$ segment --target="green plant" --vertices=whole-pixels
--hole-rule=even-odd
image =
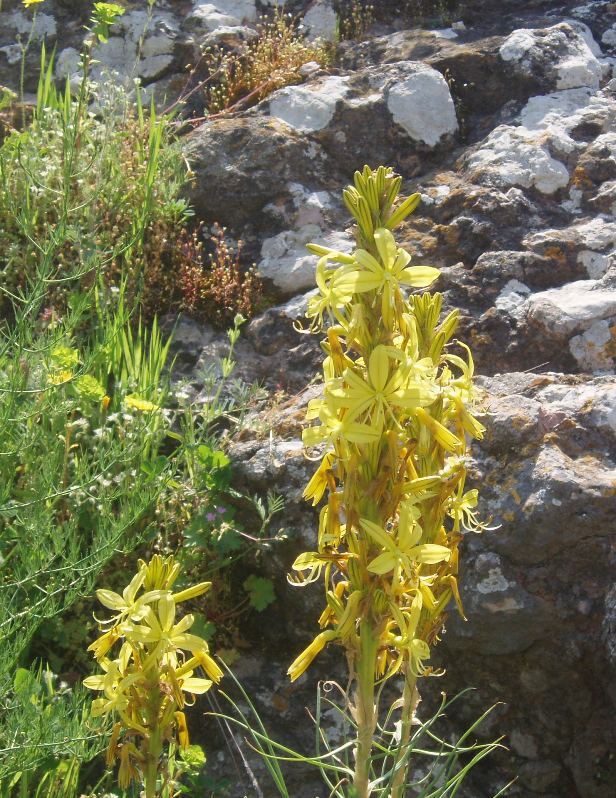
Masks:
[[[291,798],[292,793],[286,783],[285,766],[290,763],[313,767],[319,771],[329,795],[339,798],[357,798],[353,779],[357,726],[348,711],[348,697],[345,690],[333,682],[319,683],[313,720],[315,728],[315,753],[311,755],[302,754],[273,739],[265,727],[254,702],[231,671],[222,664],[234,689],[231,694],[219,689],[218,694],[229,708],[228,713],[217,711],[209,714],[243,730],[246,735],[249,745],[261,755],[276,791],[283,798]],[[465,691],[449,699],[442,693],[440,704],[429,718],[414,718],[414,728],[406,746],[405,755],[413,758],[417,775],[406,785],[409,793],[417,798],[450,798],[457,793],[471,770],[486,757],[501,746],[499,742],[477,743],[470,738],[491,713],[494,707],[475,718],[467,729],[453,740],[442,723],[452,705],[464,698]],[[391,725],[392,715],[391,711],[377,728],[374,762],[376,770],[373,793],[389,798],[391,787],[391,766],[399,747],[399,731],[396,724]],[[332,715],[335,720],[333,741],[326,726],[331,726]],[[500,798],[511,785],[507,784],[492,798]],[[336,692],[340,695],[339,702],[331,697]]]
[[[91,30],[101,43],[107,43],[109,35],[109,29],[115,22],[117,18],[125,13],[125,9],[121,6],[115,3],[95,2],[93,6],[93,12],[91,20],[93,26]]]
[[[337,37],[339,41],[352,40],[360,41],[364,39],[368,30],[374,21],[374,13],[375,9],[374,5],[357,0],[351,0],[351,2],[341,7],[337,16]]]
[[[0,335],[0,739],[13,742],[0,748],[0,781],[4,786],[19,775],[20,789],[44,770],[50,755],[73,752],[80,761],[92,753],[78,742],[92,738],[84,727],[79,691],[51,702],[40,723],[32,719],[36,687],[23,689],[24,680],[15,681],[19,668],[30,663],[33,676],[39,667],[32,645],[40,628],[66,613],[91,591],[101,571],[117,553],[133,551],[151,530],[158,502],[167,488],[173,466],[157,458],[165,425],[142,405],[127,403],[129,387],[103,380],[113,349],[103,351],[117,331],[124,333],[124,347],[116,371],[133,356],[126,370],[130,377],[147,372],[150,390],[162,401],[165,389],[162,374],[166,349],[159,336],[139,331],[131,337],[124,324],[93,330],[95,290],[104,289],[112,261],[136,251],[157,196],[164,196],[165,186],[154,186],[156,175],[161,176],[155,135],[136,157],[141,164],[129,209],[134,210],[122,231],[104,229],[105,202],[127,203],[127,196],[120,197],[119,124],[104,101],[99,119],[89,114],[86,76],[76,96],[54,89],[51,64],[43,50],[37,100],[32,124],[21,132],[11,131],[0,147],[0,239],[2,243],[0,293],[3,311]],[[137,347],[157,353],[154,359],[134,357]],[[109,404],[116,401],[123,406],[114,413]]]
[[[300,69],[306,62],[313,61],[325,66],[330,60],[329,50],[321,44],[312,44],[305,41],[298,31],[296,22],[292,16],[277,10],[272,21],[262,20],[257,29],[258,36],[255,40],[247,43],[239,53],[226,51],[219,47],[208,49],[203,55],[203,61],[209,75],[204,84],[206,109],[208,114],[216,114],[257,103],[276,89],[303,81]]]
[[[310,403],[307,419],[321,422],[304,430],[303,441],[309,449],[325,445],[325,455],[303,494],[316,506],[327,493],[327,502],[320,515],[317,550],[300,555],[292,566],[301,585],[324,578],[326,606],[318,622],[322,630],[288,669],[292,680],[297,679],[326,645],[334,641],[344,647],[355,691],[350,707],[357,736],[353,783],[356,797],[367,798],[378,786],[393,798],[402,798],[410,773],[409,743],[418,699],[417,678],[434,672],[428,661],[443,626],[445,609],[453,598],[464,618],[457,585],[458,547],[464,529],[481,531],[486,527],[476,519],[477,490],[465,491],[467,440],[481,437],[484,429],[471,413],[473,398],[473,362],[469,348],[462,344],[466,359],[447,349],[457,326],[458,312],[454,310],[441,320],[442,295],[425,293],[406,297],[405,289],[427,287],[439,276],[436,268],[410,265],[411,255],[397,246],[392,231],[418,206],[418,193],[395,205],[402,180],[383,166],[373,172],[367,165],[342,195],[356,222],[357,249],[349,256],[318,245],[309,248],[320,257],[317,269],[318,294],[308,302],[313,331],[323,329],[325,317],[331,321],[324,346],[324,395]],[[400,740],[386,774],[375,777],[374,738],[379,718],[377,687],[399,673],[404,677]]]
[[[109,84],[96,89],[100,115],[91,114],[88,107],[95,91],[85,75],[79,93],[73,98],[69,84],[61,93],[53,85],[53,59],[47,59],[44,47],[33,123],[22,131],[10,131],[0,148],[0,277],[3,289],[0,307],[4,315],[12,313],[12,302],[37,282],[41,248],[45,248],[54,235],[54,252],[49,251],[49,273],[45,275],[47,301],[57,314],[64,313],[73,292],[87,290],[92,283],[100,260],[100,277],[105,285],[120,283],[123,270],[130,279],[131,292],[127,292],[127,300],[137,303],[147,269],[144,250],[148,229],[159,223],[170,229],[185,220],[187,208],[177,195],[186,178],[186,168],[167,119],[157,119],[152,108],[148,115],[138,102],[136,113],[124,91]]]
[[[179,266],[181,299],[180,306],[196,319],[223,329],[233,324],[235,317],[238,313],[249,320],[259,308],[262,300],[262,282],[254,265],[247,269],[243,269],[241,263],[242,241],[235,248],[227,241],[225,228],[214,225],[212,237],[213,251],[209,256],[208,263],[204,262],[203,247],[198,230],[189,235],[184,233],[180,246]]]

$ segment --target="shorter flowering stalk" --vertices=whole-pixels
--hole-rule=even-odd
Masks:
[[[176,622],[176,608],[179,603],[203,594],[212,586],[206,581],[174,594],[171,590],[181,568],[172,557],[163,558],[156,554],[148,564],[140,560],[138,572],[121,594],[103,589],[97,591],[98,601],[115,613],[109,620],[99,622],[102,634],[88,649],[93,652],[104,673],[85,678],[84,685],[103,694],[92,703],[92,717],[111,715],[116,720],[107,751],[107,765],[120,762],[118,778],[120,786],[125,790],[133,780],[144,784],[146,798],[155,798],[165,743],[187,748],[189,740],[184,709],[189,695],[191,705],[196,695],[204,693],[222,678],[222,672],[210,655],[206,641],[188,632],[194,621],[193,615],[186,615]],[[203,668],[208,678],[193,676],[197,668]],[[119,650],[114,658],[108,656],[118,643]]]

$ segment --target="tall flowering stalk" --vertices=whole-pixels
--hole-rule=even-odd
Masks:
[[[176,604],[203,594],[212,586],[207,581],[174,594],[172,588],[181,568],[172,557],[163,558],[156,554],[148,564],[139,560],[139,570],[121,594],[103,589],[97,591],[98,600],[115,614],[109,620],[100,622],[102,634],[90,647],[104,673],[85,678],[84,686],[103,694],[92,702],[93,717],[111,714],[116,720],[107,751],[107,765],[119,760],[119,785],[126,789],[133,780],[144,784],[146,798],[156,798],[165,742],[186,748],[189,742],[186,720],[183,710],[187,702],[186,694],[192,698],[205,692],[222,677],[222,672],[210,655],[206,641],[188,631],[194,622],[193,615],[186,615],[176,622]],[[203,667],[208,679],[193,676],[198,667]],[[113,659],[108,655],[119,642],[119,651]]]
[[[459,355],[448,349],[458,323],[457,309],[441,319],[442,295],[428,293],[408,295],[408,289],[428,288],[439,275],[437,268],[410,265],[411,256],[396,244],[392,231],[418,206],[419,193],[396,204],[402,179],[383,166],[373,171],[366,166],[342,195],[356,222],[357,248],[350,256],[315,244],[309,247],[319,258],[315,277],[320,292],[310,300],[308,312],[313,332],[326,330],[323,396],[310,402],[306,420],[319,422],[304,429],[303,442],[309,450],[324,446],[325,452],[303,495],[315,505],[328,497],[320,513],[317,550],[300,555],[293,564],[295,583],[304,584],[324,578],[326,606],[319,619],[320,632],[289,668],[290,679],[296,680],[330,641],[344,646],[354,687],[352,712],[357,726],[354,783],[357,798],[366,798],[371,792],[371,756],[378,715],[375,687],[398,673],[405,677],[400,746],[395,756],[391,784],[391,798],[401,798],[408,775],[408,749],[413,713],[418,700],[417,679],[435,672],[429,663],[431,647],[438,641],[448,604],[453,599],[464,618],[458,587],[458,548],[463,529],[482,530],[474,513],[478,491],[465,491],[467,442],[483,435],[483,427],[473,416],[473,360],[468,346],[458,343]]]

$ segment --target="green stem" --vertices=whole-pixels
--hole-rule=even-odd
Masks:
[[[158,728],[151,733],[148,743],[144,767],[145,794],[145,798],[156,798],[157,793],[156,789],[158,774],[159,762],[162,751],[162,742]]]
[[[410,762],[409,758],[402,761],[407,753],[411,735],[413,716],[419,700],[419,695],[416,685],[417,677],[407,672],[404,689],[401,725],[401,736],[399,745],[396,752],[394,767],[400,766],[394,776],[392,783],[391,798],[403,798],[408,777]]]
[[[360,630],[360,653],[357,664],[357,684],[355,702],[355,713],[357,725],[357,744],[355,758],[354,786],[356,791],[356,798],[368,798],[370,791],[369,785],[370,777],[372,743],[377,720],[377,715],[375,705],[375,681],[374,677],[378,644],[370,620],[365,618],[361,621]]]

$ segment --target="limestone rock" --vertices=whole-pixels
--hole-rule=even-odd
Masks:
[[[602,67],[587,41],[588,34],[583,35],[570,23],[564,22],[542,30],[519,29],[511,33],[500,46],[499,52],[502,59],[512,65],[513,69],[524,74],[540,74],[553,89],[567,89],[585,86],[598,89],[603,72]]]
[[[313,241],[340,251],[348,252],[353,249],[354,243],[350,237],[343,233],[331,233],[324,236],[317,225],[308,224],[295,231],[286,231],[264,241],[261,250],[262,259],[258,265],[258,270],[261,275],[269,279],[286,294],[293,295],[315,286],[315,273],[317,258],[306,250],[306,244]]]
[[[405,79],[390,86],[387,97],[387,106],[395,122],[401,126],[413,140],[422,142],[432,147],[439,143],[443,136],[455,134],[458,126],[454,105],[445,79],[435,69],[419,68]]]
[[[334,115],[338,101],[343,99],[348,92],[348,78],[332,76],[301,86],[292,86],[284,88],[274,93],[269,102],[269,111],[271,116],[281,120],[295,129],[304,132],[314,132],[325,128],[331,121]]]
[[[318,0],[310,6],[304,15],[302,22],[303,27],[305,28],[308,40],[314,41],[318,40],[326,42],[336,42],[338,26],[338,18],[335,9],[329,0]]]

